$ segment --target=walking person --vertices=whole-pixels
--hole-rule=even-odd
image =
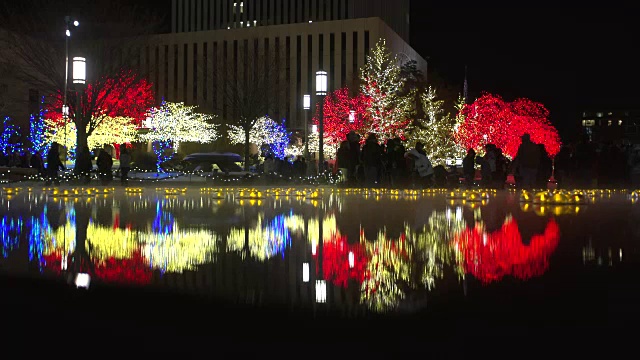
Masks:
[[[50,186],[53,181],[58,187],[60,185],[60,181],[58,175],[58,170],[65,170],[65,167],[60,159],[59,144],[55,142],[53,142],[47,155],[47,161],[46,174],[47,178],[46,182],[46,186]]]
[[[415,173],[418,175],[419,182],[420,188],[426,188],[431,186],[433,181],[434,170],[431,162],[428,158],[424,149],[424,144],[420,142],[417,142],[415,148],[409,150],[405,155],[405,157],[409,157],[413,159]]]
[[[112,171],[113,161],[110,154],[104,149],[101,149],[96,162],[98,168],[99,176],[101,179],[103,185],[108,185],[111,180],[112,176]]]
[[[370,187],[378,186],[379,182],[379,175],[382,165],[382,160],[383,150],[382,146],[378,143],[376,135],[374,133],[370,133],[362,149],[362,153],[361,153],[365,176],[365,184]]]
[[[128,185],[128,176],[131,166],[131,155],[129,151],[124,144],[121,146],[120,161],[120,169],[121,183],[123,186]]]
[[[463,165],[462,163],[463,170],[463,174],[466,187],[469,189],[473,187],[475,178],[475,169],[476,153],[474,149],[470,148],[467,153],[467,154],[463,160]]]
[[[528,189],[533,188],[536,184],[538,169],[540,164],[541,158],[540,148],[536,144],[531,141],[529,134],[526,133],[521,136],[521,143],[518,149],[517,154],[514,160],[522,178],[522,187]]]

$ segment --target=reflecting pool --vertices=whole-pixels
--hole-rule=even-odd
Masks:
[[[638,265],[638,240],[640,236],[640,206],[629,192],[593,192],[586,203],[556,205],[523,201],[522,194],[509,191],[485,194],[478,198],[457,199],[442,191],[325,190],[204,188],[85,189],[67,190],[34,188],[6,190],[0,198],[0,271],[8,274],[70,279],[80,273],[89,275],[91,287],[110,285],[154,287],[176,292],[197,293],[237,303],[287,305],[299,308],[327,307],[356,313],[372,311],[379,313],[413,311],[453,299],[463,299],[480,290],[496,298],[507,297],[510,288],[530,287],[535,296],[545,297],[545,286],[571,276],[593,276],[593,282],[602,281],[598,275]]]

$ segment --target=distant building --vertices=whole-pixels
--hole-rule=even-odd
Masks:
[[[302,130],[304,125],[303,94],[313,94],[315,73],[318,69],[327,71],[329,76],[329,91],[356,84],[360,69],[364,65],[370,50],[380,38],[385,38],[387,47],[403,62],[408,58],[417,61],[418,68],[426,73],[427,63],[407,42],[409,35],[409,0],[390,1],[384,0],[255,0],[243,1],[221,0],[172,0],[172,33],[155,35],[141,62],[158,68],[152,76],[158,98],[200,106],[205,111],[215,112],[225,120],[234,120],[224,106],[222,97],[228,92],[227,84],[241,78],[243,72],[238,59],[257,57],[257,53],[269,53],[279,63],[280,73],[274,95],[278,97],[276,109],[270,116],[278,121],[286,118],[286,125],[293,130]]]
[[[589,137],[592,141],[605,142],[614,142],[618,141],[634,143],[640,143],[640,110],[628,109],[600,109],[596,110],[583,111],[581,119],[583,134]]]

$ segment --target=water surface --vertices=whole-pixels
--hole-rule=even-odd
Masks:
[[[0,197],[0,271],[11,275],[72,279],[77,272],[90,274],[90,288],[111,285],[154,287],[182,293],[196,293],[236,303],[261,305],[274,304],[309,309],[326,307],[356,314],[409,312],[471,298],[480,293],[498,303],[508,302],[512,294],[525,292],[530,296],[558,304],[587,283],[596,291],[609,290],[608,297],[626,298],[625,287],[610,287],[611,278],[626,279],[638,265],[638,242],[640,238],[640,206],[624,192],[601,193],[587,205],[545,206],[522,203],[517,192],[499,192],[481,203],[449,199],[444,192],[414,193],[377,193],[370,191],[330,191],[299,196],[263,191],[261,198],[251,198],[235,189],[143,189],[138,193],[128,193],[120,187],[100,195],[61,196],[48,189],[25,189]]]

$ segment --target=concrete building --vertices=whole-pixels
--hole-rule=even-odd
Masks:
[[[420,69],[426,72],[427,62],[407,44],[409,25],[408,21],[409,9],[408,0],[391,3],[383,0],[372,1],[356,0],[264,0],[242,1],[220,0],[172,0],[172,33],[153,36],[149,46],[142,50],[140,63],[149,67],[158,98],[200,106],[202,110],[216,113],[224,120],[232,122],[233,118],[225,108],[223,98],[230,80],[238,80],[243,76],[238,59],[255,57],[262,53],[271,55],[278,65],[277,87],[274,91],[277,107],[271,117],[277,120],[286,119],[287,126],[294,131],[304,129],[303,94],[313,94],[315,72],[321,69],[329,72],[329,91],[356,84],[360,68],[364,65],[369,51],[380,38],[384,38],[388,47],[404,61],[408,58],[416,60]]]
[[[600,109],[585,111],[582,114],[581,124],[585,135],[589,137],[592,141],[605,142],[615,142],[636,143],[640,143],[640,112],[636,109],[610,109],[602,108]]]

